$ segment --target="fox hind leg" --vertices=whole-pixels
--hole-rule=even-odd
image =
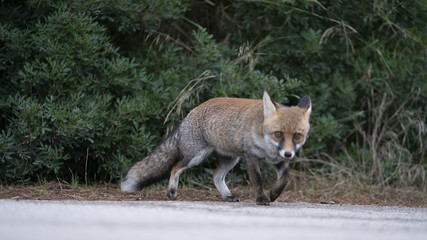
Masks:
[[[225,182],[225,178],[227,173],[237,164],[240,158],[238,157],[235,158],[217,155],[217,157],[219,161],[217,169],[214,175],[214,183],[216,187],[222,196],[225,201],[232,202],[239,202],[239,198],[231,193]]]
[[[170,177],[168,189],[166,197],[171,200],[176,200],[178,184],[179,182],[179,178],[182,172],[188,168],[187,166],[181,166],[181,163],[183,162],[178,162],[172,169]]]
[[[179,184],[179,178],[182,173],[187,169],[197,165],[201,163],[213,150],[213,148],[205,148],[201,150],[194,156],[188,157],[190,156],[184,156],[184,158],[180,161],[172,168],[170,177],[168,189],[166,197],[171,200],[176,200],[178,184]]]

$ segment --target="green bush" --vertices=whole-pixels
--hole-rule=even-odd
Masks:
[[[426,137],[427,85],[425,81],[426,39],[425,23],[427,6],[423,1],[310,1],[180,1],[130,0],[108,1],[27,1],[4,1],[0,6],[0,170],[0,180],[9,183],[35,180],[40,178],[69,180],[77,175],[79,179],[117,181],[132,163],[140,159],[197,104],[216,96],[260,98],[264,89],[268,90],[274,99],[285,104],[296,104],[302,95],[310,95],[313,103],[312,128],[309,139],[300,155],[300,162],[309,163],[294,166],[320,169],[331,176],[344,175],[356,181],[373,184],[414,185],[425,189],[427,185]],[[193,172],[207,175],[212,164],[208,163]],[[245,174],[244,165],[232,175]]]
[[[33,180],[37,177],[56,177],[68,179],[71,172],[92,177],[119,179],[125,166],[129,166],[137,155],[141,155],[153,146],[153,137],[144,124],[145,116],[156,110],[145,107],[149,103],[138,93],[143,91],[144,82],[149,82],[149,77],[135,60],[120,55],[117,47],[113,46],[105,28],[83,11],[76,11],[65,3],[49,6],[33,6],[29,0],[26,6],[12,6],[3,6],[3,11],[18,11],[23,18],[12,21],[2,21],[1,30],[1,39],[4,44],[1,50],[1,58],[5,63],[1,72],[2,77],[1,100],[1,115],[2,131],[0,135],[2,152],[0,172],[2,180],[8,182]]]

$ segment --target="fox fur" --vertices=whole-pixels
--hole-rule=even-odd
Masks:
[[[294,157],[296,152],[306,141],[310,127],[309,120],[311,109],[311,100],[308,96],[304,96],[297,106],[288,107],[272,101],[268,93],[264,92],[263,100],[232,98],[214,98],[207,101],[192,110],[182,122],[151,153],[131,167],[121,184],[122,192],[135,192],[158,181],[169,177],[169,184],[167,192],[167,198],[176,200],[179,177],[184,170],[199,164],[209,155],[214,152],[219,162],[218,167],[214,175],[214,183],[224,200],[235,202],[240,199],[232,194],[225,183],[225,176],[238,162],[240,158],[244,158],[247,163],[249,177],[253,186],[257,205],[267,205],[279,197],[287,183],[289,172],[289,161]],[[259,167],[260,160],[274,165],[277,173],[277,181],[266,194],[265,194]]]

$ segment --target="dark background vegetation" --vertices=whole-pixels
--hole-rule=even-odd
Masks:
[[[210,98],[221,96],[248,98],[261,98],[264,89],[268,90],[273,99],[284,104],[296,104],[302,95],[311,95],[313,106],[310,137],[292,167],[299,171],[360,184],[388,185],[398,187],[412,186],[423,190],[427,188],[426,124],[427,98],[426,64],[427,4],[425,0],[326,1],[310,0],[233,1],[217,0],[196,1],[122,0],[42,0],[4,1],[0,2],[0,181],[7,184],[45,180],[54,180],[71,182],[119,181],[127,169],[156,145],[193,107]],[[210,182],[214,161],[209,162],[188,172],[192,179],[203,184]],[[245,165],[241,164],[229,176],[230,181],[246,183]],[[265,166],[267,177],[271,169]]]

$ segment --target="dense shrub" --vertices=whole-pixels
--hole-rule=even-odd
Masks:
[[[423,1],[288,1],[180,1],[130,0],[108,1],[27,1],[4,1],[0,6],[0,84],[0,180],[9,183],[43,178],[68,180],[76,176],[87,179],[119,180],[122,174],[132,163],[145,155],[193,107],[209,98],[221,96],[260,98],[264,89],[268,89],[274,99],[286,104],[296,104],[301,95],[310,95],[313,101],[312,130],[296,167],[318,169],[333,176],[343,175],[356,181],[378,184],[415,185],[426,189],[426,135],[427,85],[425,81],[426,44],[425,15],[427,8]]]

